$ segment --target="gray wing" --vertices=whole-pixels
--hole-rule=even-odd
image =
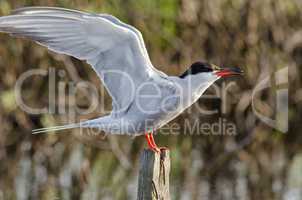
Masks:
[[[153,67],[152,63],[149,57],[145,44],[143,37],[140,31],[134,27],[130,25],[123,22],[114,16],[107,14],[100,14],[86,13],[81,11],[55,7],[23,7],[25,8],[20,8],[13,11],[13,14],[17,15],[20,14],[24,15],[31,14],[46,14],[44,13],[56,15],[57,14],[66,14],[75,16],[88,15],[94,16],[97,17],[101,17],[110,21],[116,25],[120,26],[129,30],[136,34],[138,41],[139,41],[142,52],[146,60],[149,64],[149,67],[154,71],[158,73],[162,76],[167,77],[167,75]]]
[[[136,88],[142,83],[151,78],[163,76],[163,73],[156,70],[151,63],[140,32],[133,27],[123,23],[113,16],[107,15],[97,15],[78,11],[59,8],[37,7],[19,9],[13,12],[13,15],[0,17],[0,32],[5,32],[15,36],[22,36],[33,40],[44,46],[56,52],[72,56],[82,60],[86,60],[93,68],[101,79],[107,89],[113,100],[113,111],[123,112],[130,106],[134,98]]]

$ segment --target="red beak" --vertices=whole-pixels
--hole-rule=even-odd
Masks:
[[[238,67],[234,67],[232,68],[227,68],[216,71],[215,74],[220,77],[228,77],[232,76],[243,75],[243,71],[239,68]]]

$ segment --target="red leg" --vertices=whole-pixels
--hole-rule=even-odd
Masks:
[[[157,150],[159,152],[164,150],[168,150],[167,149],[166,147],[159,147],[157,146],[153,136],[153,133],[148,134],[150,135],[149,138],[150,136],[150,140],[153,145]]]
[[[155,148],[154,147],[151,141],[150,140],[149,134],[145,134],[146,139],[148,144],[148,147],[151,149]]]
[[[154,147],[158,148],[158,147],[155,142],[153,135],[153,133],[149,133],[149,136],[150,140]]]
[[[152,150],[156,152],[160,152],[160,150],[157,146],[154,141],[153,134],[151,133],[147,133],[145,136],[148,143],[148,147]]]

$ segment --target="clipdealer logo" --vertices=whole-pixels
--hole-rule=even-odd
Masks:
[[[272,74],[267,76],[258,83],[254,89],[252,95],[252,106],[254,114],[263,122],[269,126],[283,133],[288,133],[288,97],[289,93],[288,84],[288,66],[279,70]],[[276,106],[270,105],[266,102],[260,100],[260,95],[256,95],[261,93],[265,90],[270,88],[274,93],[275,98],[274,101],[276,102],[272,103]],[[260,108],[260,104],[264,105],[274,111],[270,115],[262,113]]]

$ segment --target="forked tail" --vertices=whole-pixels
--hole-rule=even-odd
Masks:
[[[58,126],[45,128],[36,129],[32,130],[32,134],[36,134],[50,132],[65,130],[69,129],[80,128],[81,126],[81,124],[79,123],[75,123],[77,124],[71,124],[62,126]]]
[[[102,126],[100,126],[106,122],[107,124],[112,121],[112,118],[109,116],[105,116],[103,117],[94,119],[85,121],[80,121],[82,122],[67,125],[59,126],[44,128],[36,129],[32,131],[32,134],[36,134],[50,132],[65,130],[69,129],[82,128],[100,128],[100,130]]]

